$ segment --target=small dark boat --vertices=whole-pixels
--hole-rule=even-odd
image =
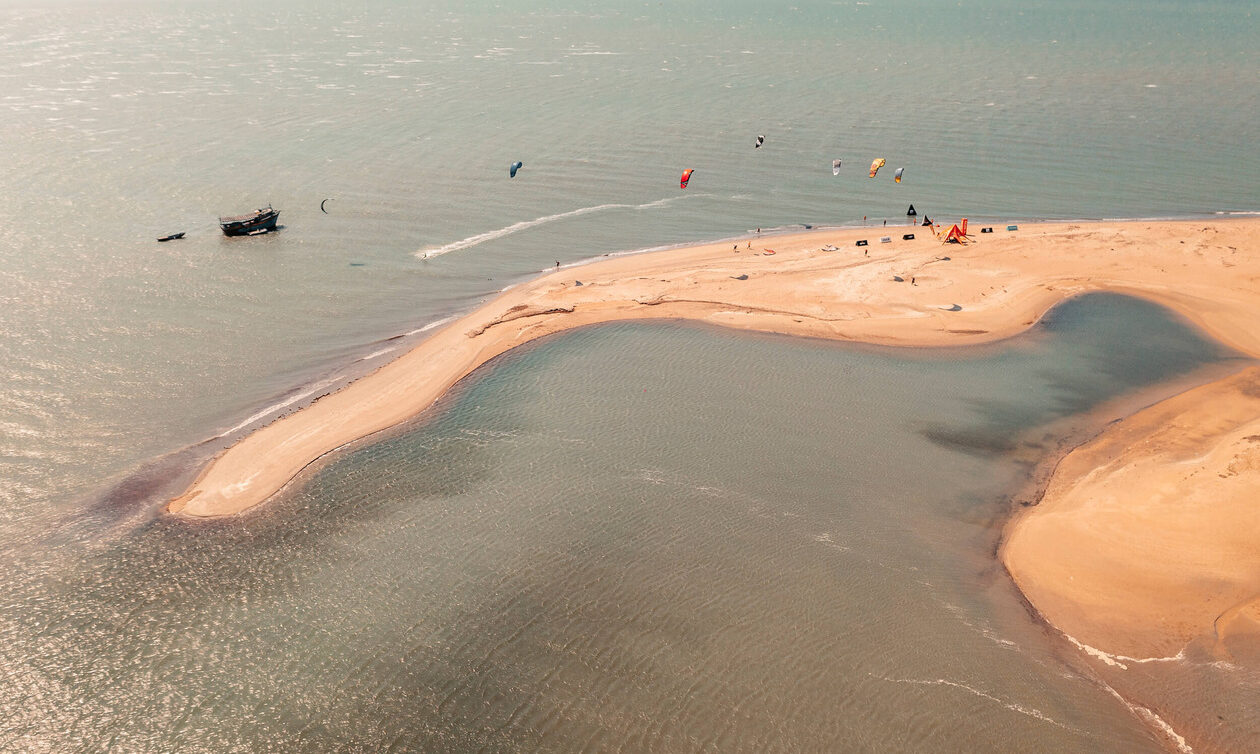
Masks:
[[[173,240],[181,239],[185,236],[185,232],[181,232],[173,234],[156,239],[160,242],[165,242]]]
[[[248,215],[219,218],[220,226],[225,235],[232,236],[257,235],[275,230],[279,212],[269,205]]]

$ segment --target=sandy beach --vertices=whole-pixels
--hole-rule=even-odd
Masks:
[[[497,355],[542,336],[600,322],[649,318],[686,319],[740,329],[903,346],[955,346],[996,341],[1024,331],[1060,300],[1091,291],[1113,291],[1146,298],[1171,308],[1229,347],[1260,357],[1260,330],[1252,325],[1260,294],[1260,219],[1046,223],[984,233],[972,223],[972,244],[943,244],[922,227],[848,229],[756,238],[607,259],[556,271],[511,289],[434,333],[410,352],[339,391],[250,434],[215,458],[167,510],[189,517],[234,515],[266,501],[307,468],[340,448],[418,415],[468,373]],[[1230,653],[1234,639],[1260,633],[1260,551],[1251,545],[1260,521],[1251,502],[1260,490],[1260,370],[1248,370],[1139,412],[1070,454],[1052,475],[1043,500],[1011,524],[1001,557],[1020,588],[1048,621],[1084,645],[1117,657],[1175,656],[1188,642],[1210,640],[1221,653]]]

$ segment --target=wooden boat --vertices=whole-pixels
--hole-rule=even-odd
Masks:
[[[158,238],[157,241],[161,242],[165,242],[173,240],[181,239],[185,236],[185,232],[181,232]]]
[[[220,217],[219,222],[223,233],[228,236],[234,236],[255,235],[275,230],[279,212],[268,205],[266,208],[261,208],[250,214],[232,217]]]

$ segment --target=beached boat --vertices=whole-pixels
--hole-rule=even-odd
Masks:
[[[219,218],[220,227],[225,235],[230,236],[254,235],[269,232],[275,230],[279,212],[268,205],[266,208],[261,208],[250,214],[241,216]]]

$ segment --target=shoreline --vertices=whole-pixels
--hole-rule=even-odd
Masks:
[[[688,318],[734,328],[918,347],[973,345],[994,342],[1027,329],[1057,301],[1091,290],[1109,290],[1147,298],[1177,311],[1213,337],[1247,354],[1260,355],[1260,337],[1200,315],[1181,292],[1171,290],[1174,275],[1137,274],[1132,282],[1063,272],[1031,280],[1023,269],[983,269],[1004,246],[1029,254],[1029,247],[1058,243],[1085,226],[1075,222],[1025,226],[1019,232],[978,235],[970,246],[941,245],[916,226],[914,240],[878,244],[879,234],[902,235],[885,229],[814,230],[762,239],[745,239],[738,251],[724,245],[732,241],[599,258],[583,266],[565,267],[513,286],[467,313],[453,318],[406,352],[335,391],[252,432],[215,458],[187,492],[172,502],[171,510],[189,515],[229,515],[262,502],[287,482],[278,466],[290,466],[288,476],[336,448],[415,415],[434,401],[411,398],[391,411],[340,408],[345,416],[374,414],[375,421],[358,419],[358,430],[336,432],[338,442],[303,443],[310,456],[297,466],[293,438],[279,441],[275,449],[289,457],[287,464],[275,460],[216,489],[208,473],[241,452],[235,449],[348,393],[367,394],[389,380],[401,381],[400,364],[421,351],[444,357],[455,369],[438,370],[443,391],[489,358],[538,336],[598,322],[646,318]],[[1153,223],[1130,221],[1089,225],[1088,234],[1109,230],[1125,234],[1171,228],[1189,229],[1203,220]],[[852,241],[863,236],[874,241],[872,257],[857,255]],[[493,343],[462,343],[451,335],[465,330],[475,342],[493,328]],[[1260,226],[1260,219],[1216,220],[1225,227]],[[816,244],[845,243],[837,252],[818,252]],[[817,280],[821,274],[849,273],[850,280]],[[770,244],[781,247],[777,256],[765,257],[758,253]],[[408,387],[433,387],[431,383],[411,378]],[[1136,254],[1135,264],[1148,265],[1147,254]],[[802,291],[817,295],[814,301],[802,301]],[[951,280],[960,271],[973,280]],[[1141,277],[1167,278],[1153,285]],[[1017,285],[1025,301],[1009,290]],[[936,292],[944,297],[925,301]]]
[[[1053,305],[1084,292],[1109,291],[1145,298],[1182,315],[1209,336],[1246,355],[1260,358],[1260,330],[1251,326],[1260,298],[1260,217],[1246,215],[1165,221],[1053,222],[981,234],[974,223],[971,245],[943,245],[921,226],[814,229],[653,251],[612,253],[577,266],[562,267],[514,286],[433,331],[410,350],[343,387],[246,435],[207,464],[184,493],[169,502],[165,510],[189,517],[233,516],[265,501],[329,455],[420,414],[467,374],[501,353],[545,335],[603,322],[643,319],[686,319],[731,328],[895,346],[952,347],[994,343],[1029,329]],[[1142,481],[1182,473],[1165,481],[1177,492],[1187,483],[1186,469],[1195,470],[1193,488],[1207,490],[1225,483],[1260,493],[1260,484],[1247,473],[1215,478],[1209,469],[1230,467],[1225,449],[1260,433],[1260,399],[1249,403],[1248,388],[1260,395],[1260,368],[1249,369],[1142,409],[1067,453],[1050,477],[1040,504],[1015,513],[1003,536],[999,557],[1017,585],[1053,627],[1110,656],[1173,656],[1186,639],[1217,630],[1191,605],[1181,605],[1170,615],[1141,610],[1167,591],[1156,585],[1122,609],[1080,610],[1079,605],[1130,585],[1107,579],[1122,572],[1113,560],[1091,566],[1091,591],[1075,588],[1087,550],[1118,554],[1114,529],[1091,531],[1101,513],[1072,499],[1073,482],[1139,464]],[[1260,531],[1243,506],[1220,510],[1199,506],[1199,541],[1178,543],[1180,551],[1199,553],[1162,578],[1202,585],[1219,576],[1219,531]],[[1173,525],[1175,510],[1152,511],[1149,504],[1136,522],[1130,495],[1122,513],[1107,519],[1112,527],[1124,519],[1129,573],[1146,571],[1143,543],[1157,540]],[[1260,603],[1237,597],[1227,619],[1230,641],[1217,637],[1218,652],[1260,634]],[[1224,601],[1253,586],[1260,593],[1260,555],[1231,548],[1233,586],[1217,585]],[[1222,411],[1244,417],[1231,433],[1211,432]],[[1152,444],[1147,437],[1172,420],[1181,431]],[[1075,528],[1048,530],[1043,522],[1077,521]],[[1173,460],[1169,447],[1194,445]],[[1187,427],[1196,427],[1195,444],[1184,440]]]

